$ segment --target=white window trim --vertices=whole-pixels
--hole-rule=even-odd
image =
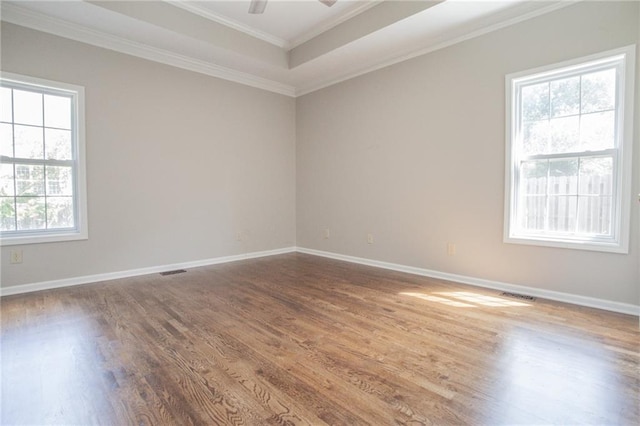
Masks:
[[[85,134],[85,110],[84,87],[76,85],[1,71],[0,76],[2,80],[18,83],[23,83],[44,88],[50,88],[60,91],[69,91],[76,106],[73,119],[76,126],[76,139],[74,144],[75,156],[77,163],[76,169],[77,177],[76,186],[74,195],[77,209],[76,226],[74,230],[48,231],[26,231],[17,235],[0,235],[0,246],[4,246],[82,240],[88,239],[87,189],[86,180],[86,157]]]
[[[633,111],[634,103],[635,57],[636,45],[631,45],[588,56],[546,66],[510,74],[505,77],[506,113],[505,191],[504,220],[504,243],[510,243],[587,250],[628,254],[629,250],[630,223],[632,192],[633,129],[634,119]],[[619,156],[622,160],[617,178],[617,195],[620,199],[619,211],[614,211],[614,239],[610,242],[565,239],[541,235],[531,236],[516,235],[511,224],[515,223],[516,191],[517,180],[515,162],[515,153],[511,147],[516,137],[517,112],[514,107],[516,100],[515,81],[523,77],[540,78],[547,74],[569,71],[573,67],[584,65],[591,62],[596,62],[619,55],[625,55],[625,65],[622,69],[621,81],[624,85],[620,92],[619,107],[622,112],[617,119],[623,120],[624,126],[620,137]]]

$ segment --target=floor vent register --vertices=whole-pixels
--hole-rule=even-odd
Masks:
[[[180,269],[179,270],[175,270],[162,272],[159,274],[163,276],[173,275],[183,273],[187,272],[185,271],[187,270]]]
[[[530,301],[536,301],[536,297],[516,293],[506,292],[502,292],[501,295],[507,297]]]

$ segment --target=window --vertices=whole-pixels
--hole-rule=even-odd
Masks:
[[[2,72],[0,83],[0,244],[6,245],[87,239],[87,230],[84,149],[84,91],[82,87]]]
[[[633,85],[635,45],[573,61],[506,76],[507,106],[507,136],[505,218],[505,242],[627,253],[631,194],[631,166]]]

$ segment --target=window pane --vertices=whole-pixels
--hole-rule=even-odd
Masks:
[[[18,230],[30,230],[45,229],[46,224],[45,203],[44,197],[16,197],[17,211],[17,218]]]
[[[545,224],[546,207],[547,179],[549,165],[547,160],[542,160],[538,161],[527,161],[522,163],[521,170],[521,193],[523,194],[520,205],[521,209],[520,215],[520,224],[521,228],[530,232],[543,231]]]
[[[74,227],[73,206],[73,202],[71,197],[47,197],[47,218],[48,222],[46,226],[50,229],[55,228],[70,228]]]
[[[15,214],[14,197],[0,197],[0,230],[5,231],[14,231],[16,226],[15,219]]]
[[[15,123],[43,126],[43,105],[42,101],[43,95],[39,93],[30,92],[13,89],[14,115],[14,119]]]
[[[13,158],[13,130],[11,124],[0,124],[0,155],[8,156]]]
[[[521,164],[521,186],[524,194],[546,194],[547,190],[548,160],[535,160],[531,161],[526,161]]]
[[[581,112],[586,113],[613,109],[615,105],[616,69],[610,69],[608,70],[582,75],[582,107]]]
[[[612,197],[608,196],[580,196],[578,210],[578,232],[588,234],[607,235],[611,235],[612,223]]]
[[[46,166],[47,191],[47,195],[58,195],[71,196],[73,193],[73,182],[72,169],[71,167],[57,166]]]
[[[615,135],[615,110],[606,112],[587,114],[581,116],[580,131],[580,137],[583,150],[599,150],[613,148],[615,145],[614,141]]]
[[[3,87],[0,87],[0,121],[8,122],[12,122],[12,106],[11,93],[11,89]]]
[[[525,195],[520,205],[523,209],[520,215],[520,225],[522,229],[528,232],[540,232],[544,231],[545,225],[546,206],[547,202],[545,195]]]
[[[579,149],[579,129],[580,121],[579,116],[569,116],[571,117],[558,118],[550,120],[550,129],[551,139],[550,147],[547,153],[555,154],[559,153],[574,152]]]
[[[522,106],[522,121],[532,121],[550,118],[549,117],[549,83],[543,83],[541,84],[532,85],[522,87],[521,94],[522,98],[521,102]]]
[[[599,157],[597,158],[585,158],[580,160],[579,185],[578,214],[578,232],[590,234],[611,235],[612,216],[613,172],[613,158],[609,157]]]
[[[537,121],[524,124],[523,129],[523,146],[525,155],[533,155],[546,153],[549,142],[549,130],[550,132],[549,122],[545,120],[546,121]]]
[[[44,114],[45,126],[66,129],[71,129],[71,99],[67,97],[44,95]]]
[[[575,228],[577,212],[577,196],[551,195],[548,200],[548,208],[549,214],[547,231],[565,233],[570,233],[574,232]]]
[[[577,195],[578,178],[578,159],[562,159],[560,160],[551,160],[549,163],[549,194]]]
[[[585,158],[580,160],[579,185],[579,195],[612,195],[613,189],[613,159],[610,157],[600,157],[596,158]]]
[[[47,159],[66,160],[72,160],[72,154],[71,131],[65,130],[49,129],[45,129],[45,141],[46,157]]]
[[[14,179],[13,164],[0,164],[0,196],[14,196]]]
[[[44,159],[43,130],[44,129],[37,127],[14,125],[15,139],[15,154],[16,158],[39,159]]]
[[[580,111],[580,76],[550,82],[551,98],[551,117],[559,117],[578,114]]]
[[[44,195],[44,166],[32,165],[16,165],[16,191],[18,196],[40,196]]]

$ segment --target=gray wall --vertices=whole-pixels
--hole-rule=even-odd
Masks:
[[[84,241],[3,247],[1,281],[6,286],[133,269],[295,246],[295,101],[290,98],[56,37],[9,24],[2,23],[2,70],[85,86],[89,240]],[[9,249],[23,249],[24,263],[9,265]],[[236,232],[245,232],[247,241],[236,242]]]
[[[503,243],[505,132],[505,104],[504,75],[638,42],[638,2],[584,2],[336,85],[297,99],[297,246],[445,272],[634,304],[638,304],[639,270],[639,214],[637,200],[633,202],[630,254],[626,255],[508,244]],[[640,193],[638,172],[640,148],[635,138],[633,193]],[[457,255],[447,256],[447,242],[457,244]],[[323,239],[323,228],[331,227],[330,239]],[[374,244],[367,244],[367,233],[374,235]]]

